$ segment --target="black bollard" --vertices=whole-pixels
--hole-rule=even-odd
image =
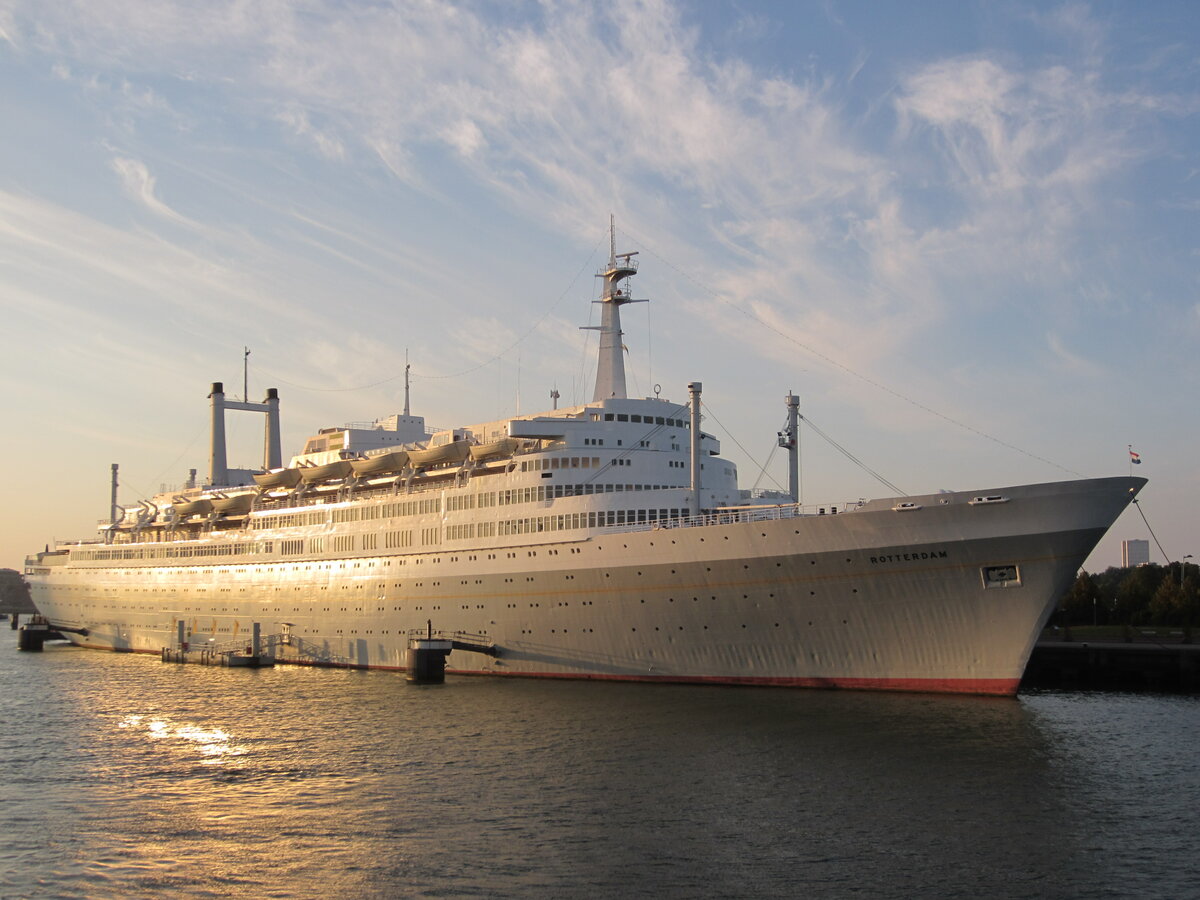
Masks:
[[[413,684],[442,684],[445,679],[445,663],[453,645],[450,640],[411,639],[406,656],[406,680]]]
[[[18,650],[22,651],[37,652],[43,651],[43,647],[47,632],[45,629],[23,627],[19,630],[18,639]]]

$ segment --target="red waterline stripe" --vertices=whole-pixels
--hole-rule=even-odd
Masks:
[[[447,674],[539,678],[565,680],[594,680],[626,682],[796,687],[801,688],[836,689],[1008,696],[1016,695],[1019,686],[1020,678],[880,678],[812,677],[726,676],[659,676],[530,672],[511,672],[446,669]]]
[[[732,676],[666,676],[536,672],[512,672],[447,669],[445,673],[465,676],[533,678],[561,680],[592,680],[622,682],[765,686],[808,688],[1004,696],[1015,696],[1021,679],[1000,678],[892,678],[808,677]],[[277,664],[330,668],[407,672],[406,667],[386,666],[367,666],[352,664],[289,659],[276,657]],[[80,643],[76,645],[84,648],[159,655],[160,651],[119,648],[104,645]]]

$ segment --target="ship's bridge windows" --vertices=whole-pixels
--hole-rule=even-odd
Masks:
[[[617,422],[626,422],[630,420],[627,414],[617,414]]]

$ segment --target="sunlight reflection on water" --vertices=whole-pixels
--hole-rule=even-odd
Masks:
[[[234,743],[231,735],[222,728],[201,726],[196,724],[175,724],[168,718],[159,717],[149,718],[142,714],[130,714],[123,717],[117,724],[118,729],[142,730],[149,739],[157,741],[173,741],[173,749],[191,749],[208,758],[204,761],[210,765],[221,765],[230,758],[241,756],[248,752],[248,747]]]

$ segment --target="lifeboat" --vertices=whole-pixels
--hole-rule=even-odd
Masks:
[[[460,440],[422,450],[409,451],[409,462],[415,467],[428,467],[450,463],[458,463],[466,459],[470,452],[470,445],[465,441]]]
[[[346,478],[351,472],[351,463],[346,460],[339,460],[326,464],[303,468],[299,469],[301,479],[306,484],[329,480]]]
[[[256,473],[252,476],[257,485],[264,488],[284,488],[289,489],[295,487],[301,479],[301,470],[294,468],[284,468],[261,473]]]
[[[173,502],[172,507],[178,516],[205,515],[212,512],[214,508],[213,500],[209,498],[199,498],[191,500],[177,500]]]
[[[234,495],[214,497],[211,502],[213,509],[226,515],[243,515],[250,511],[256,496],[252,493],[242,493]]]
[[[470,455],[473,460],[480,461],[496,457],[502,457],[511,456],[520,444],[516,438],[506,437],[493,442],[470,446]]]
[[[394,450],[387,453],[349,461],[355,476],[364,477],[400,472],[409,464],[409,453],[404,450]]]

